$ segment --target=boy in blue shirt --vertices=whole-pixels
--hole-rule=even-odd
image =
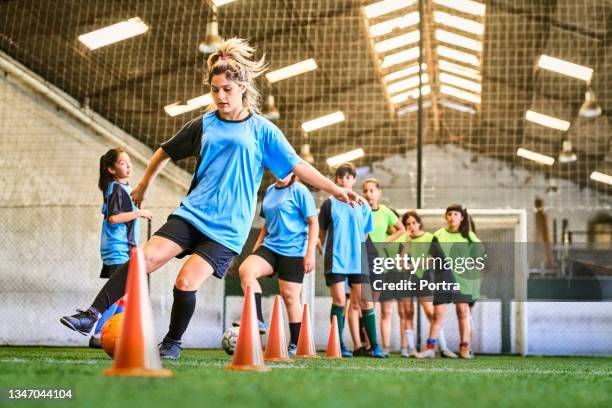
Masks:
[[[377,341],[376,318],[372,302],[362,302],[362,288],[369,283],[369,274],[362,271],[362,264],[368,265],[367,255],[363,250],[368,234],[373,228],[372,213],[370,207],[366,204],[354,208],[345,205],[331,196],[322,204],[319,215],[320,237],[323,247],[326,284],[330,288],[332,297],[331,316],[336,315],[341,342],[342,356],[347,357],[354,355],[346,347],[342,340],[342,333],[344,325],[344,317],[343,312],[346,301],[345,290],[345,280],[350,286],[350,299],[349,324],[356,352],[363,355],[359,333],[359,311],[361,311],[367,334],[371,344],[371,357],[384,358],[382,350]],[[335,175],[336,185],[351,191],[356,181],[356,168],[350,163],[344,163],[337,168]]]

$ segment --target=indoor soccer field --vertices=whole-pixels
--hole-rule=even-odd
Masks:
[[[514,407],[539,406],[574,407],[608,407],[611,401],[612,362],[609,357],[578,358],[493,356],[481,356],[469,362],[451,360],[421,361],[401,359],[396,355],[384,360],[365,358],[337,361],[330,360],[300,361],[290,364],[273,365],[273,371],[266,373],[238,373],[221,369],[231,360],[223,352],[212,350],[187,350],[181,361],[167,364],[174,372],[174,379],[113,378],[100,375],[100,371],[110,365],[110,360],[103,353],[80,348],[4,347],[0,349],[0,380],[3,385],[17,385],[21,388],[72,388],[74,400],[50,402],[51,406],[141,407],[191,406],[247,406],[338,407],[404,406],[479,407],[501,406]],[[13,406],[29,406],[27,402],[21,401]]]
[[[133,407],[373,407],[612,407],[612,0],[0,0],[0,406]]]

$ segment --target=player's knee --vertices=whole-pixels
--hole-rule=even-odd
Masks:
[[[160,267],[163,261],[157,252],[153,247],[145,245],[143,249],[147,272],[151,272],[155,270]]]
[[[257,278],[256,277],[254,271],[250,268],[244,264],[242,264],[239,268],[239,276],[241,281],[250,281]]]
[[[465,319],[469,318],[469,308],[467,304],[458,304],[456,308],[456,312],[458,320],[459,319]]]
[[[178,276],[175,282],[175,285],[177,289],[184,291],[191,290],[196,290],[191,286],[193,286],[193,282],[187,277],[189,276],[184,276],[180,275],[182,276]]]
[[[286,306],[288,308],[297,304],[298,302],[298,296],[288,291],[282,292],[284,291],[281,291],[281,295]]]

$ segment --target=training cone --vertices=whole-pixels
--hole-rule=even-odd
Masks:
[[[159,352],[155,340],[155,332],[153,322],[153,315],[147,287],[144,254],[141,248],[132,248],[131,253],[126,288],[127,299],[124,298],[125,304],[125,315],[120,335],[114,354],[113,367],[103,371],[104,375],[146,377],[171,377],[173,374],[171,370],[162,368]]]
[[[332,318],[330,332],[326,351],[325,358],[335,359],[342,358],[338,327],[337,320],[337,316],[333,314]]]
[[[320,358],[316,354],[316,350],[315,348],[313,334],[311,326],[309,310],[308,304],[304,304],[303,309],[303,314],[295,358]]]
[[[258,324],[256,313],[255,300],[252,287],[248,284],[245,295],[239,332],[236,346],[231,364],[225,366],[225,370],[258,371],[271,371],[270,367],[265,366],[263,356]]]
[[[292,362],[288,355],[287,344],[285,332],[285,328],[281,304],[281,297],[277,294],[274,299],[274,304],[272,313],[269,333],[264,356],[264,361],[269,362]]]

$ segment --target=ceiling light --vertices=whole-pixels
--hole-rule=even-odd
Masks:
[[[477,93],[481,93],[481,85],[473,81],[467,80],[454,75],[442,72],[439,76],[441,82],[459,87]]]
[[[477,56],[444,46],[438,46],[437,51],[438,55],[449,58],[472,65],[479,67],[480,65],[480,60]]]
[[[404,16],[395,18],[376,24],[370,26],[369,28],[370,36],[373,38],[391,33],[395,29],[402,29],[419,23],[420,17],[418,12],[413,12]]]
[[[588,67],[576,64],[563,60],[546,55],[541,55],[538,62],[538,67],[568,76],[589,82],[594,70]]]
[[[403,62],[415,59],[419,57],[419,47],[415,47],[410,49],[393,54],[386,56],[381,64],[381,68],[387,68],[394,65],[399,64]]]
[[[275,99],[273,95],[268,95],[264,104],[262,108],[262,115],[266,118],[271,121],[277,121],[280,117],[280,113],[278,109],[275,105]]]
[[[554,163],[555,159],[551,157],[522,148],[519,148],[516,153],[517,155],[526,159],[550,166]]]
[[[436,23],[442,24],[451,27],[459,29],[473,34],[480,35],[484,35],[484,24],[471,20],[452,15],[444,12],[438,11],[434,11],[434,19]]]
[[[481,100],[480,96],[472,93],[461,90],[457,88],[446,85],[440,85],[440,92],[445,94],[459,98],[476,104],[480,104]]]
[[[311,58],[274,71],[269,72],[265,75],[269,82],[272,83],[305,73],[311,71],[316,70],[318,67],[316,61],[312,58]]]
[[[342,111],[338,111],[331,114],[320,117],[303,123],[302,128],[305,132],[309,132],[344,121],[345,117]]]
[[[464,48],[479,52],[482,52],[483,48],[482,42],[460,35],[441,29],[437,29],[435,32],[435,36],[438,41],[447,43]]]
[[[198,45],[198,49],[201,53],[206,54],[211,54],[217,51],[223,42],[223,40],[219,34],[217,16],[217,8],[213,4],[212,9],[212,15],[210,20],[206,24],[206,34],[204,40]]]
[[[217,6],[222,6],[233,2],[236,0],[212,0],[216,7]]]
[[[585,100],[581,106],[579,112],[579,116],[586,118],[592,118],[600,116],[602,113],[602,109],[597,102],[595,96],[594,92],[590,86],[591,85],[587,85],[587,90],[585,94]]]
[[[202,107],[210,105],[213,101],[211,94],[207,92],[207,94],[199,96],[195,98],[188,100],[186,104],[181,104],[179,101],[169,105],[164,106],[164,111],[169,115],[173,117],[180,115],[184,113],[192,111]]]
[[[416,3],[416,0],[384,0],[364,7],[364,12],[367,18],[371,19],[406,7],[410,6]]]
[[[365,154],[363,149],[359,148],[336,156],[331,157],[327,159],[327,164],[331,167],[335,167],[343,163],[355,160],[364,156]]]
[[[142,34],[148,31],[148,27],[139,17],[135,17],[128,20],[85,34],[79,36],[78,39],[89,48],[93,50],[120,41]]]
[[[611,185],[612,185],[612,176],[607,174],[596,171],[593,171],[590,176],[590,179]]]
[[[448,100],[441,100],[441,105],[447,108],[471,114],[476,114],[476,110],[473,107],[464,105]]]
[[[577,156],[573,150],[572,143],[568,140],[564,140],[562,143],[562,150],[559,155],[559,159],[558,157],[560,163],[569,163],[574,162],[577,160]]]
[[[418,42],[420,35],[419,31],[414,31],[406,33],[374,44],[375,50],[379,53],[383,53],[390,50],[410,44]]]
[[[434,0],[434,3],[466,13],[471,14],[478,16],[484,16],[485,14],[486,8],[485,4],[474,1],[468,0]]]
[[[567,131],[570,126],[570,122],[539,113],[534,111],[528,110],[525,115],[525,119],[531,122],[547,127],[562,131]]]

